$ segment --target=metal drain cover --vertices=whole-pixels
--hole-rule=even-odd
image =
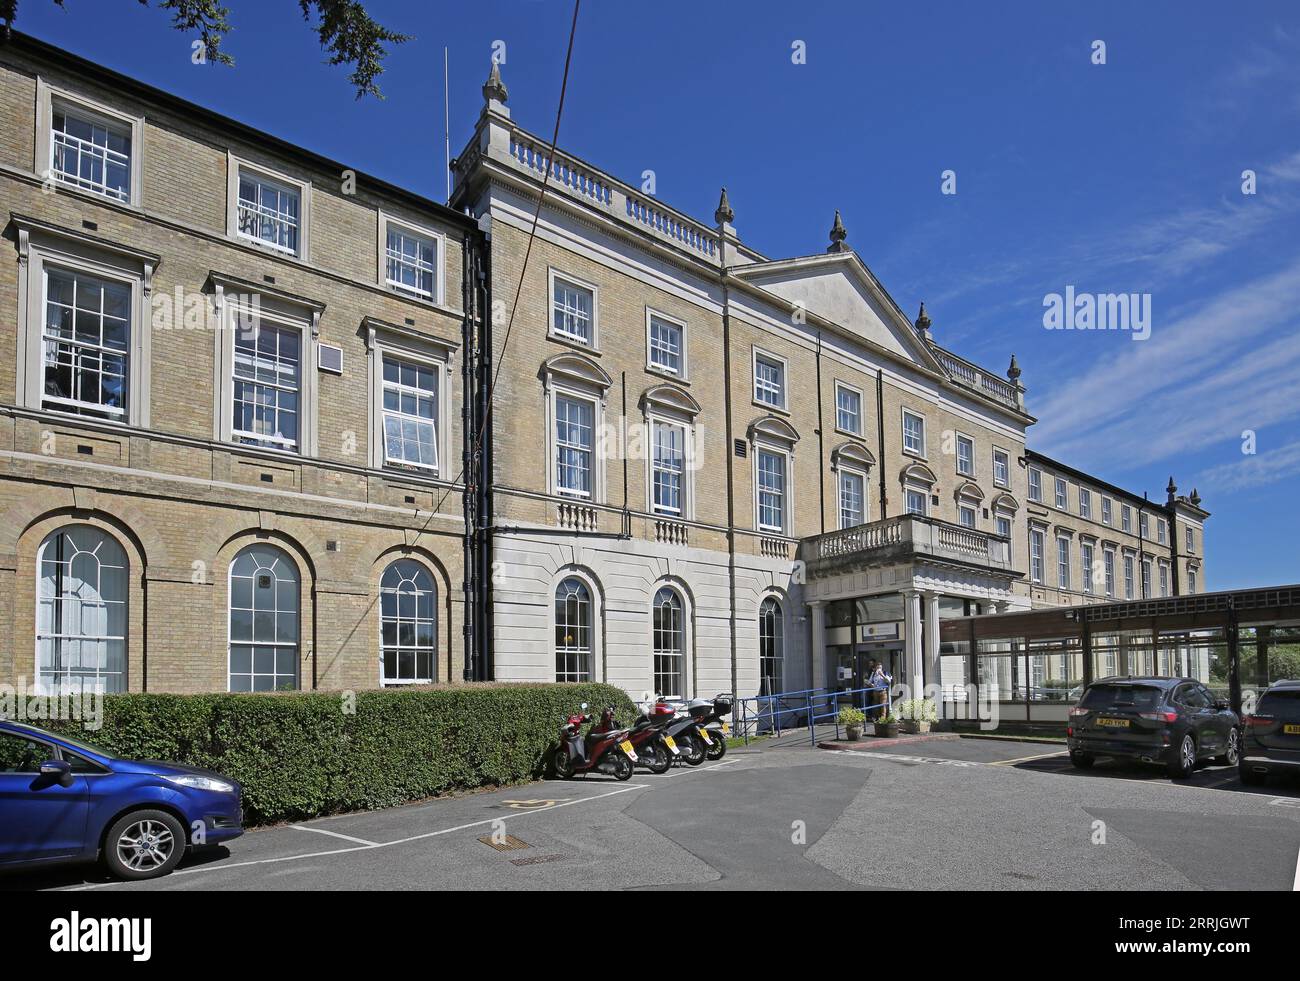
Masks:
[[[504,851],[525,849],[530,847],[527,843],[512,835],[507,835],[502,838],[497,838],[493,836],[483,836],[478,838],[479,841],[499,851]]]

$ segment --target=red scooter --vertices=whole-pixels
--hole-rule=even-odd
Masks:
[[[580,731],[580,726],[592,720],[588,714],[571,715],[560,729],[559,746],[552,752],[552,764],[558,777],[568,779],[579,773],[598,772],[611,774],[621,781],[629,780],[638,757],[628,738],[629,729],[609,729],[589,732],[584,738]],[[605,710],[605,715],[612,720],[614,710],[612,706]],[[588,706],[584,701],[581,707],[584,713]]]
[[[666,733],[666,726],[675,719],[676,709],[662,701],[656,701],[647,712],[638,716],[633,725],[627,732],[627,740],[636,752],[636,765],[644,767],[656,774],[662,774],[670,768],[674,757],[680,753],[672,737]],[[612,706],[605,709],[599,722],[592,729],[593,734],[613,731],[617,728],[614,718],[614,710]]]

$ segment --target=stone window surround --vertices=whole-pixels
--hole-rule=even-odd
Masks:
[[[688,383],[689,373],[688,346],[688,331],[686,321],[647,305],[645,312],[646,370],[655,374],[684,383]],[[651,319],[657,319],[677,327],[681,333],[680,356],[681,369],[678,373],[651,362]]]
[[[118,245],[96,237],[15,215],[13,221],[18,233],[19,281],[16,380],[16,401],[26,408],[57,413],[56,409],[43,409],[44,374],[42,333],[45,320],[45,265],[119,281],[130,286],[132,292],[126,414],[124,420],[99,419],[109,425],[126,425],[142,429],[150,427],[151,304],[153,275],[162,262],[158,256]],[[70,419],[85,418],[77,414],[58,412]]]
[[[977,447],[975,437],[955,429],[954,434],[954,459],[955,473],[960,477],[965,477],[974,480],[977,474]],[[969,472],[961,470],[961,457],[958,448],[963,439],[970,444],[970,468]]]
[[[294,257],[304,262],[310,262],[311,192],[311,183],[309,179],[301,179],[240,156],[228,149],[227,154],[227,236],[246,245],[250,245],[273,255]],[[238,220],[239,181],[241,170],[246,170],[299,191],[298,249],[292,252],[271,246],[255,237],[239,233]]]
[[[697,440],[696,420],[702,408],[687,393],[674,389],[667,384],[650,388],[639,400],[645,424],[646,486],[646,512],[670,520],[694,521],[696,512],[695,461]],[[684,432],[681,512],[657,511],[654,503],[654,427],[656,423],[677,426]]]
[[[991,449],[991,461],[994,486],[1009,489],[1011,476],[1010,464],[1012,456],[1009,450],[995,444]],[[999,454],[1003,455],[1006,459],[1006,479],[1001,481],[997,480],[997,466],[996,461]]]
[[[595,505],[605,502],[607,495],[607,469],[600,448],[600,443],[611,380],[598,365],[578,353],[567,353],[552,357],[543,364],[540,373],[544,396],[544,437],[547,456],[546,467],[546,493],[561,499]],[[558,484],[556,442],[556,401],[558,394],[593,402],[592,492],[589,497],[560,492]]]
[[[835,430],[843,434],[861,439],[863,435],[863,425],[866,401],[863,389],[836,378],[834,382],[835,399],[834,403],[835,417]],[[839,425],[839,392],[842,388],[858,396],[859,407],[858,416],[858,430],[846,430]]]
[[[446,233],[392,214],[381,207],[377,209],[377,285],[405,298],[441,307],[445,305],[447,250]],[[432,240],[436,247],[434,294],[431,298],[390,283],[387,278],[387,234],[390,225],[416,236]]]
[[[761,534],[792,536],[795,495],[794,464],[798,434],[784,420],[774,417],[757,420],[751,424],[747,435],[751,450],[751,489],[753,504],[753,528]],[[778,529],[761,527],[760,518],[759,483],[759,462],[760,450],[781,455],[785,458],[784,483],[782,490],[782,527]]]
[[[411,473],[448,479],[453,450],[450,432],[453,420],[452,397],[455,360],[459,344],[369,317],[363,321],[367,349],[368,393],[368,417],[370,426],[369,467],[398,474],[407,472],[407,467],[386,461],[383,420],[383,359],[385,355],[431,367],[437,371],[439,383],[437,402],[436,439],[439,464],[437,468],[411,467]]]
[[[752,404],[762,409],[788,414],[789,398],[789,378],[788,359],[753,344],[751,348],[751,396]],[[772,403],[760,400],[758,396],[758,365],[760,358],[780,365],[781,373],[781,404],[777,405]]]
[[[599,354],[600,348],[600,310],[599,286],[551,266],[547,268],[546,314],[546,336],[557,341],[574,346],[582,350]],[[591,337],[587,342],[573,335],[558,331],[554,327],[555,286],[557,279],[591,292],[592,296],[591,325]]]
[[[142,206],[143,184],[144,117],[132,115],[52,84],[38,75],[36,81],[36,103],[33,171],[44,180],[99,201],[104,200],[137,209]],[[104,121],[130,129],[131,136],[130,189],[129,200],[125,202],[57,179],[53,176],[53,145],[52,132],[54,107],[60,101],[87,115],[103,117]]]
[[[298,441],[295,450],[279,450],[269,447],[252,447],[288,457],[318,458],[318,362],[319,322],[325,308],[324,304],[236,278],[212,272],[208,280],[220,326],[215,332],[214,383],[214,437],[218,442],[250,448],[244,444],[236,443],[233,437],[233,420],[235,327],[231,320],[235,313],[234,303],[228,301],[227,295],[255,295],[259,296],[260,316],[274,326],[298,330],[300,334],[300,373],[298,397]]]
[[[928,427],[925,414],[907,406],[902,406],[900,418],[902,452],[907,456],[917,459],[927,460],[928,436]],[[906,419],[909,415],[918,418],[921,422],[921,446],[919,452],[908,449],[906,443]]]

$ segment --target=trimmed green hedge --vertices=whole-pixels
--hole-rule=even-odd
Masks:
[[[51,726],[128,758],[165,760],[215,770],[240,782],[247,825],[308,818],[345,811],[386,807],[454,791],[527,781],[543,774],[547,748],[555,742],[560,724],[586,700],[594,713],[613,703],[620,718],[631,719],[634,705],[622,690],[602,684],[546,684],[374,690],[351,693],[327,692],[174,695],[141,693],[104,696],[104,728],[87,734],[74,722]],[[355,711],[347,713],[348,699],[354,699]]]

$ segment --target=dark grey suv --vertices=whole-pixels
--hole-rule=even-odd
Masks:
[[[1300,681],[1289,680],[1275,682],[1261,696],[1253,714],[1246,718],[1239,767],[1240,779],[1247,784],[1260,784],[1269,774],[1286,773],[1300,776]]]
[[[1198,762],[1208,758],[1231,766],[1239,763],[1240,721],[1226,701],[1215,697],[1201,682],[1185,678],[1110,677],[1090,683],[1070,713],[1067,741],[1071,760],[1078,768],[1090,768],[1098,755],[1164,764],[1173,778],[1189,778]]]

